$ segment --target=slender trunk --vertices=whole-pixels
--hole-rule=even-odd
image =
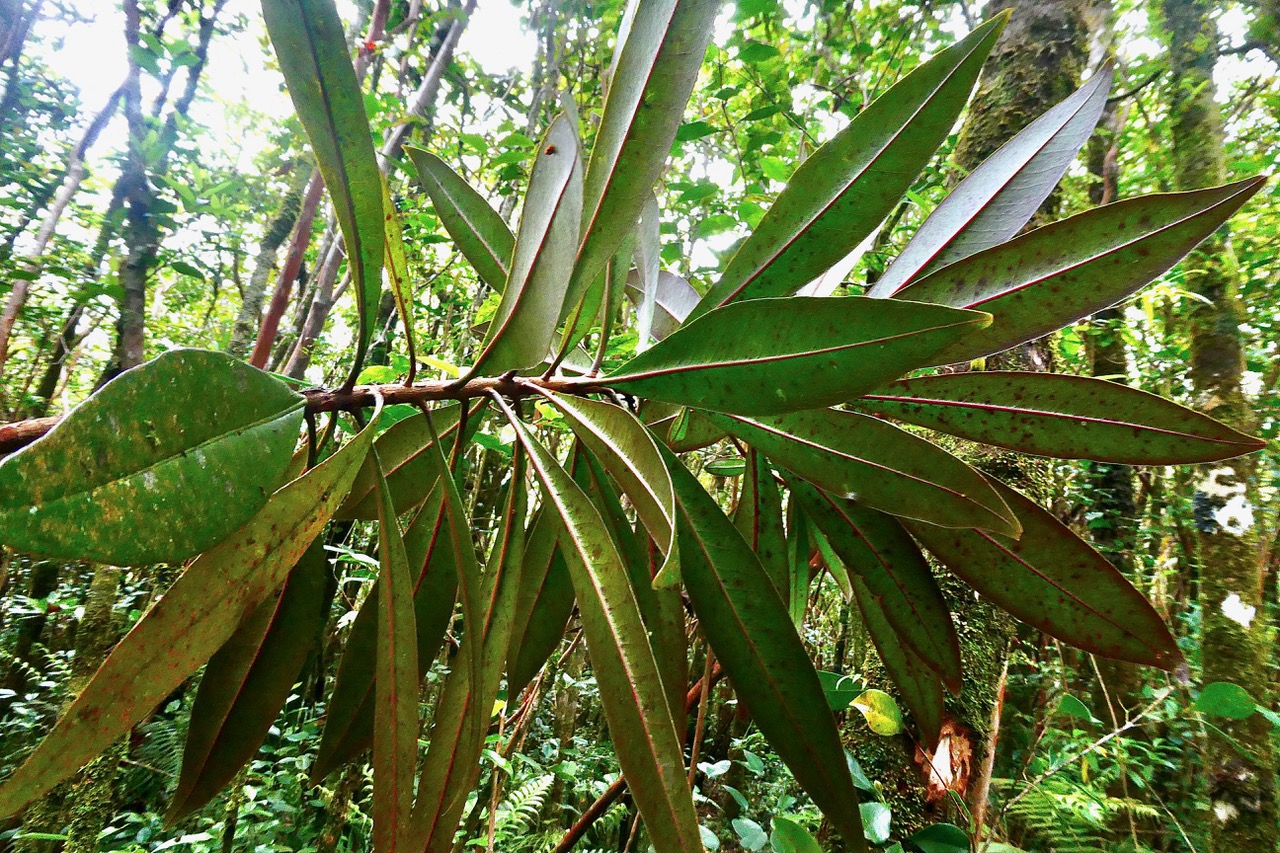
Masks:
[[[1203,682],[1227,681],[1241,685],[1259,702],[1269,705],[1270,689],[1267,667],[1268,627],[1262,600],[1263,568],[1252,504],[1259,483],[1256,459],[1249,456],[1202,468],[1194,499],[1203,635]],[[1187,317],[1191,354],[1190,376],[1200,410],[1244,432],[1253,432],[1257,419],[1242,389],[1244,358],[1239,270],[1222,230],[1183,262],[1186,286],[1198,296]],[[1170,38],[1171,66],[1175,76],[1172,117],[1176,184],[1180,190],[1224,183],[1227,177],[1223,125],[1213,79],[1219,33],[1214,18],[1216,4],[1201,0],[1164,0],[1163,9]],[[1210,832],[1212,851],[1274,850],[1278,839],[1275,780],[1268,722],[1257,714],[1244,720],[1215,720],[1222,733],[1208,733],[1205,757],[1211,807]]]
[[[278,332],[279,324],[288,305],[291,290],[301,271],[303,259],[312,234],[314,220],[323,191],[323,184],[318,171],[312,171],[293,232],[288,255],[276,282],[272,297],[257,334],[257,338],[249,363],[265,370]]]
[[[23,833],[49,833],[64,828],[67,838],[63,853],[92,853],[97,850],[97,837],[112,815],[116,793],[115,782],[119,763],[124,754],[126,743],[122,740],[102,754],[71,779],[60,784],[29,808],[23,824]],[[117,641],[119,636],[113,612],[120,579],[121,569],[100,565],[94,572],[75,637],[75,651],[69,685],[73,696],[80,691]],[[48,841],[19,841],[16,849],[33,853],[47,849]]]
[[[237,357],[243,357],[256,334],[260,319],[267,283],[275,267],[279,250],[289,236],[300,216],[304,184],[295,176],[275,215],[268,224],[259,246],[252,273],[245,288],[227,349],[228,353]],[[307,183],[310,179],[310,171],[299,170],[297,174]]]
[[[146,147],[159,147],[160,153],[148,174],[147,153],[144,149],[148,129],[141,112],[141,70],[132,58],[132,47],[140,44],[141,23],[137,0],[126,0],[124,5],[126,21],[125,37],[131,49],[129,71],[124,87],[125,113],[129,128],[128,156],[123,176],[127,214],[124,234],[127,252],[120,269],[121,298],[115,355],[101,377],[100,385],[122,371],[141,364],[145,359],[144,339],[146,304],[146,283],[157,256],[161,236],[151,214],[155,200],[149,177],[164,174],[179,133],[181,120],[187,116],[198,90],[218,16],[227,0],[215,0],[209,13],[200,17],[194,63],[188,68],[184,90],[175,102],[159,133],[159,141]],[[167,85],[153,107],[153,118],[158,118],[167,94]]]
[[[122,87],[117,89],[91,123],[69,157],[64,177],[52,204],[42,221],[31,250],[27,253],[25,267],[31,273],[38,273],[43,256],[62,216],[87,174],[85,159],[87,153],[116,112],[124,92]],[[26,301],[33,283],[31,279],[18,279],[13,284],[13,288],[0,315],[0,374],[2,374],[14,325]]]
[[[4,9],[6,14],[0,24],[0,66],[8,64],[4,94],[0,98],[0,128],[19,118],[17,109],[21,87],[21,57],[31,28],[41,13],[45,0],[34,0],[29,8],[20,0],[9,0]]]

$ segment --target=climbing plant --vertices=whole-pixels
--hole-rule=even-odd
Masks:
[[[929,440],[933,432],[1037,455],[1143,466],[1211,462],[1259,450],[1261,442],[1160,397],[1099,379],[1042,373],[945,369],[1018,346],[1129,298],[1217,229],[1262,186],[1262,179],[1118,202],[1019,234],[1088,139],[1109,94],[1109,68],[1013,138],[953,189],[864,296],[832,296],[822,276],[881,226],[954,127],[1005,20],[999,16],[912,70],[803,161],[706,292],[659,267],[659,211],[654,195],[710,39],[718,0],[637,0],[627,9],[602,114],[586,125],[569,102],[540,139],[516,231],[457,171],[424,148],[409,151],[418,182],[492,302],[459,375],[419,382],[412,359],[404,382],[359,384],[384,287],[393,295],[407,335],[413,328],[405,239],[378,165],[360,91],[332,0],[263,0],[269,34],[334,207],[357,311],[347,381],[336,387],[300,388],[222,353],[177,349],[115,378],[62,419],[11,426],[0,474],[0,541],[36,556],[127,565],[188,562],[179,578],[123,639],[22,766],[0,786],[0,814],[11,816],[109,747],[203,666],[170,817],[176,820],[208,802],[251,760],[286,700],[326,615],[326,533],[332,523],[377,522],[378,582],[354,621],[332,690],[311,776],[318,780],[373,748],[375,850],[452,850],[501,687],[514,697],[546,664],[576,607],[620,765],[656,851],[703,849],[680,733],[690,692],[684,603],[755,723],[851,850],[866,849],[858,795],[820,679],[794,627],[806,601],[815,543],[864,622],[926,748],[938,741],[945,693],[964,687],[956,628],[925,553],[988,599],[1047,634],[1099,655],[1172,670],[1181,656],[1158,613],[1106,560],[1038,504]],[[492,536],[476,535],[458,461],[487,422],[511,435],[511,463]],[[744,478],[739,504],[729,514],[680,456],[724,440],[741,458],[720,465]],[[461,638],[428,729],[419,728],[420,682],[456,622]]]

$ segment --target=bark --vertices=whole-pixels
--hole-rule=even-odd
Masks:
[[[287,307],[294,281],[299,278],[306,249],[310,242],[314,220],[323,190],[323,184],[318,171],[313,171],[310,178],[293,232],[288,256],[277,280],[270,304],[260,326],[250,363],[265,370],[277,335],[280,321]]]
[[[53,203],[42,220],[32,248],[27,254],[25,268],[32,273],[38,272],[41,260],[63,214],[87,175],[85,160],[88,149],[92,146],[117,110],[124,91],[123,86],[113,93],[104,107],[95,117],[70,155],[63,179]],[[3,373],[13,328],[30,292],[32,280],[22,279],[13,282],[13,288],[0,315],[0,374]]]
[[[227,349],[228,353],[237,357],[244,357],[257,332],[268,281],[275,267],[279,250],[289,236],[300,216],[304,186],[296,176],[281,202],[279,208],[269,223],[260,242],[253,269],[245,289]],[[310,170],[298,170],[303,182],[310,181]]]
[[[94,853],[99,835],[114,811],[116,773],[126,748],[123,740],[99,756],[72,779],[57,786],[29,809],[23,824],[23,833],[49,833],[64,829],[67,836],[63,853]],[[113,614],[121,570],[114,567],[100,566],[95,569],[84,607],[84,613],[76,630],[75,651],[69,685],[72,696],[78,694],[118,640],[119,634]],[[49,841],[19,841],[15,849],[31,853],[49,849]]]
[[[1009,7],[1013,13],[985,66],[973,101],[962,127],[953,160],[966,174],[1028,124],[1077,89],[1088,60],[1092,17],[1088,0],[1019,0],[1013,3],[996,1],[987,4],[983,15],[988,18]],[[1000,719],[997,714],[1005,692],[1006,660],[1018,626],[1008,615],[974,598],[967,586],[946,581],[942,585],[957,617],[965,674],[965,688],[958,700],[949,700],[950,734],[943,728],[952,756],[955,789],[967,799],[974,815],[984,815],[995,751],[1005,739],[1018,744],[1028,739],[1016,724],[1022,718]],[[1047,499],[1049,467],[1018,454],[990,448],[966,450],[966,460],[1036,500]],[[985,368],[1039,371],[1053,369],[1053,348],[1045,339],[986,359]],[[1034,690],[1027,694],[1029,680],[1010,670],[1008,704],[1025,712],[1034,706]],[[1058,218],[1061,194],[1055,190],[1044,203],[1031,224],[1036,225]],[[916,788],[923,788],[927,769],[911,763]],[[1040,645],[1030,633],[1024,632],[1032,648]]]
[[[1203,635],[1203,682],[1228,681],[1242,685],[1257,701],[1268,705],[1270,692],[1267,672],[1268,628],[1262,602],[1263,572],[1258,534],[1251,513],[1259,475],[1254,457],[1242,457],[1201,469],[1194,499]],[[1190,376],[1200,410],[1240,430],[1251,433],[1256,427],[1255,415],[1243,391],[1244,335],[1239,327],[1244,313],[1239,294],[1240,273],[1222,230],[1205,242],[1183,264],[1186,286],[1204,300],[1193,303],[1187,319],[1191,353]],[[1171,65],[1175,78],[1171,109],[1176,187],[1182,190],[1223,183],[1227,178],[1223,125],[1213,81],[1218,35],[1213,15],[1216,5],[1204,0],[1166,0],[1162,3],[1170,41]],[[1212,851],[1274,850],[1277,840],[1276,791],[1268,723],[1257,714],[1242,721],[1216,720],[1226,737],[1211,731],[1207,736],[1206,759],[1210,799],[1210,839]]]
[[[149,165],[143,148],[147,127],[141,113],[140,69],[131,58],[124,90],[125,112],[129,128],[128,158],[122,177],[126,207],[125,241],[127,254],[118,273],[122,290],[115,355],[98,384],[103,384],[118,373],[142,363],[145,359],[144,345],[147,280],[157,257],[161,236],[151,213],[155,198],[149,176],[164,174],[179,132],[179,123],[188,115],[207,61],[209,44],[215,31],[215,22],[227,0],[215,0],[207,16],[201,11],[195,52],[196,60],[188,69],[184,90],[174,104],[160,130],[157,162]],[[129,0],[124,5],[126,16],[125,41],[131,46],[140,43],[141,22],[136,0]],[[167,85],[153,107],[153,118],[158,118],[167,95]]]
[[[39,17],[46,0],[33,0],[29,8],[23,0],[5,0],[0,5],[0,66],[8,64],[4,94],[0,98],[0,122],[6,124],[19,117],[16,107],[21,89],[21,57],[32,26]]]

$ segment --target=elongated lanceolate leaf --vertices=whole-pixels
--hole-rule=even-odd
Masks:
[[[855,575],[852,580],[855,600],[863,618],[863,622],[889,677],[894,683],[920,731],[921,739],[926,748],[932,750],[937,746],[943,721],[945,696],[943,686],[937,674],[900,636],[891,626],[879,601],[861,577]]]
[[[310,772],[313,783],[318,783],[334,769],[353,760],[373,745],[375,716],[374,673],[368,662],[376,658],[380,588],[376,582],[355,618],[345,644],[328,704],[322,737]],[[415,587],[413,592],[419,673],[419,679],[424,676],[443,644],[446,630],[453,616],[458,584],[456,561],[447,532],[442,485],[438,482],[404,534],[405,549]]]
[[[989,320],[986,314],[916,304],[901,310],[882,310],[898,303],[861,297],[791,297],[729,304],[692,322],[599,381],[649,399],[719,411],[756,415],[811,409],[847,401],[932,360],[932,353],[981,329]]]
[[[1010,488],[993,480],[993,484],[1022,522],[1023,535],[1019,541],[983,531],[950,530],[908,521],[909,531],[948,568],[985,597],[1023,622],[1066,642],[1101,656],[1173,670],[1182,657],[1163,620],[1144,597],[1104,558],[1048,512]]]
[[[504,290],[515,243],[515,237],[501,217],[481,194],[437,156],[419,148],[408,146],[406,151],[417,172],[419,181],[428,194],[436,214],[455,244],[485,284],[500,293]]]
[[[748,455],[745,474],[739,499],[733,518],[734,524],[757,557],[782,598],[786,600],[789,590],[786,535],[784,528],[781,495],[772,471],[763,455],[753,450]]]
[[[466,622],[458,657],[473,656],[479,659],[473,671],[458,665],[449,674],[430,737],[430,745],[421,771],[411,837],[427,853],[450,852],[468,795],[474,788],[480,773],[480,760],[509,648],[524,559],[524,541],[527,494],[524,486],[525,452],[516,447],[506,498],[503,502],[499,536],[493,546],[480,587],[479,618]]]
[[[377,164],[361,90],[348,53],[343,25],[332,0],[261,0],[266,26],[292,100],[312,147],[344,239],[359,321],[353,376],[358,372],[376,322],[384,248],[382,176]]]
[[[496,374],[512,369],[530,368],[546,360],[566,298],[580,223],[582,181],[576,129],[563,114],[554,121],[540,143],[524,203],[517,240],[502,298],[489,327],[482,350],[468,376],[484,372]]]
[[[792,494],[802,501],[807,516],[826,536],[832,548],[854,576],[861,578],[875,596],[880,608],[899,637],[958,694],[961,687],[961,667],[960,648],[948,606],[921,552],[909,535],[893,517],[823,493],[805,483],[791,482]]]
[[[1155,395],[1112,382],[1089,377],[1031,372],[976,371],[937,375],[895,382],[857,401],[856,408],[976,441],[1039,455],[1136,465],[1184,464],[1222,460],[1261,449],[1265,442],[1242,434],[1202,414]]]
[[[975,309],[992,313],[995,323],[934,355],[935,363],[951,363],[988,355],[1036,338],[1124,300],[1163,273],[1223,223],[1264,185],[1265,178],[1255,178],[1224,186],[1181,193],[1151,195],[1109,204],[1043,227],[934,272],[899,291],[894,297]]]
[[[424,415],[415,415],[397,422],[376,438],[374,443],[392,494],[397,513],[405,513],[424,501],[441,471],[438,463],[439,453]],[[371,459],[366,459],[336,517],[342,519],[376,520],[378,516],[377,477]],[[447,446],[451,446],[456,437],[461,410],[459,405],[451,403],[432,410],[432,425]],[[481,420],[477,415],[481,403],[470,404],[467,436],[478,428]]]
[[[567,565],[558,547],[558,526],[547,513],[538,513],[528,533],[521,580],[521,587],[515,610],[515,621],[508,653],[507,684],[508,696],[513,700],[530,683],[562,641],[574,604],[574,593]]]
[[[859,245],[897,204],[951,130],[1008,16],[1004,14],[970,32],[963,40],[924,63],[870,104],[843,130],[804,161],[749,238],[737,250],[719,281],[707,293],[690,319],[735,300],[789,295],[813,280]]]
[[[701,298],[697,291],[684,278],[666,271],[659,271],[654,288],[652,304],[654,313],[651,322],[650,332],[654,340],[661,341],[679,329]],[[625,295],[635,304],[639,313],[647,296],[638,272],[633,271],[627,278]]]
[[[600,685],[601,699],[619,761],[656,850],[702,850],[692,796],[685,779],[682,749],[656,662],[626,570],[601,517],[584,492],[510,410],[507,414],[530,458],[530,468],[543,488],[546,512],[554,513],[561,526],[561,549],[568,565],[579,606],[590,658]]]
[[[640,519],[666,556],[666,560],[657,580],[658,585],[668,585],[678,581],[678,550],[675,525],[676,514],[674,493],[668,473],[653,438],[637,418],[628,411],[618,406],[577,397],[544,392],[545,396],[565,415],[571,427],[585,445],[601,462],[631,501]]]
[[[216,544],[254,515],[284,478],[299,436],[304,400],[280,381],[229,356],[197,350],[176,350],[121,374],[80,405],[39,440],[0,462],[0,540],[10,547],[57,559],[99,561],[119,565],[182,561]]]
[[[673,454],[664,451],[681,510],[682,573],[687,593],[707,640],[757,725],[804,788],[840,832],[850,850],[865,851],[857,799],[834,720],[815,669],[792,622],[788,610],[758,559],[715,501]]]
[[[207,804],[257,752],[293,688],[307,658],[326,621],[327,560],[322,539],[315,540],[291,572],[278,598],[265,600],[208,662],[193,704],[178,785],[166,816],[171,825]]]
[[[1053,190],[1095,128],[1105,105],[1114,72],[1109,63],[1072,95],[1042,115],[983,162],[946,197],[920,227],[912,239],[866,295],[877,297],[891,296],[909,281],[1012,238],[1031,218]]]
[[[608,534],[612,539],[625,566],[646,629],[677,729],[681,730],[685,720],[686,697],[689,681],[688,654],[683,597],[679,584],[667,583],[655,588],[654,578],[659,573],[654,552],[658,547],[649,536],[634,528],[610,479],[598,459],[580,442],[575,449],[570,473],[574,480],[587,494],[599,512]]]
[[[635,223],[667,159],[710,39],[721,0],[633,0],[626,11],[627,24],[620,34],[600,125],[587,168],[581,242],[574,271],[575,282],[594,283]]]
[[[279,588],[340,503],[372,442],[373,428],[367,427],[332,456],[272,495],[263,508],[239,531],[195,560],[119,643],[41,744],[0,788],[0,815],[10,816],[84,765],[153,711],[156,705],[209,659],[270,594]],[[381,409],[380,400],[370,422],[375,424]]]
[[[660,212],[656,196],[651,194],[644,204],[636,231],[636,277],[639,283],[640,296],[636,313],[637,353],[650,347],[656,308],[656,294],[660,272]]]
[[[378,723],[374,731],[373,758],[373,815],[375,852],[408,850],[411,837],[409,829],[417,755],[419,669],[412,585],[405,545],[391,496],[375,448],[371,453],[379,479],[379,557],[380,567],[378,603],[379,629],[377,634],[375,709]]]
[[[384,268],[400,319],[405,339],[407,355],[410,365],[417,364],[413,315],[413,295],[401,221],[389,188],[385,175],[382,175],[385,255]]]
[[[930,442],[877,419],[848,412],[824,409],[776,416],[752,418],[708,415],[713,421],[756,448],[782,467],[835,495],[857,501],[865,507],[948,527],[979,527],[1017,535],[1019,527],[1012,513],[982,476],[955,457]]]

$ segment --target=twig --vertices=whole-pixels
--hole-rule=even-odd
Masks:
[[[1137,714],[1124,724],[1098,739],[1085,748],[1055,763],[1030,782],[1017,794],[1002,805],[991,825],[995,826],[999,825],[1005,813],[1014,805],[1045,781],[1055,775],[1067,766],[1092,753],[1119,736],[1139,725],[1159,707],[1173,690],[1167,687]],[[991,835],[982,844],[979,853],[986,853],[994,839]]]
[[[459,385],[453,380],[430,380],[409,386],[398,383],[358,386],[348,389],[309,388],[300,393],[306,398],[305,411],[310,414],[347,411],[352,412],[375,406],[375,397],[381,396],[386,405],[402,404],[419,405],[433,401],[456,400],[464,401],[494,393],[513,399],[529,396],[542,390],[578,395],[603,392],[606,388],[598,379],[559,377],[542,380],[506,375],[499,377],[482,377],[471,379]],[[45,417],[0,425],[0,456],[15,451],[39,439],[60,421],[61,417]]]

